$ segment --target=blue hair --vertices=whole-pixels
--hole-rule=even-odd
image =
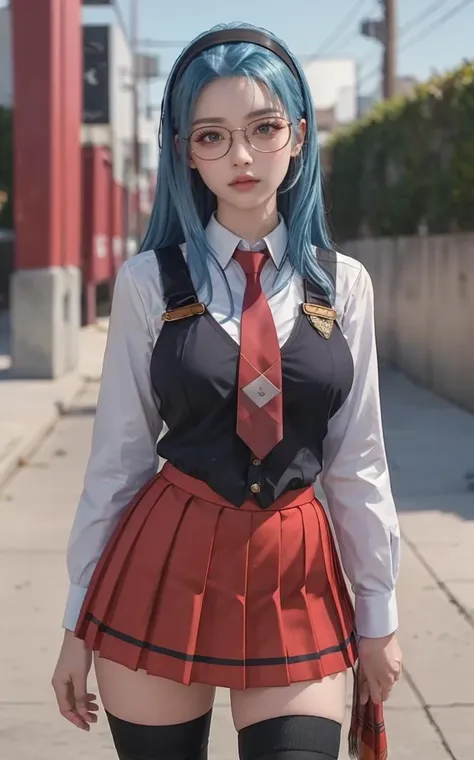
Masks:
[[[203,52],[193,59],[171,92],[165,89],[164,98],[165,108],[162,125],[162,144],[156,194],[149,225],[141,250],[187,242],[188,263],[200,287],[204,285],[207,289],[207,298],[213,297],[208,269],[211,260],[217,265],[215,254],[206,239],[205,228],[216,207],[216,198],[203,182],[197,171],[193,171],[188,165],[185,148],[175,149],[175,134],[183,137],[189,134],[196,102],[203,88],[218,77],[245,77],[266,86],[269,92],[276,96],[293,124],[297,124],[301,118],[306,118],[307,130],[304,145],[298,156],[291,159],[287,175],[277,194],[277,206],[288,227],[288,258],[293,268],[300,276],[321,285],[332,300],[334,293],[334,284],[319,264],[312,246],[330,250],[331,245],[325,224],[317,132],[310,90],[299,62],[291,56],[303,82],[295,86],[295,77],[285,63],[273,52],[252,43],[232,43],[214,47]],[[214,27],[211,31],[230,28],[257,28],[248,24],[230,24]],[[263,29],[258,30],[275,39],[274,35]],[[277,41],[288,51],[284,43]]]

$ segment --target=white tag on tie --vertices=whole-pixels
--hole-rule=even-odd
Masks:
[[[280,393],[280,390],[263,375],[262,374],[242,389],[245,393],[255,405],[261,408]]]

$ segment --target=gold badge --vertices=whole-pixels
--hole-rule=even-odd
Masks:
[[[165,312],[162,316],[162,321],[176,321],[193,316],[200,315],[204,314],[206,308],[204,304],[200,303],[196,303],[185,306]]]
[[[334,309],[315,304],[303,303],[302,305],[303,311],[312,325],[318,332],[321,336],[328,340],[331,336],[335,322],[337,317],[337,313]]]

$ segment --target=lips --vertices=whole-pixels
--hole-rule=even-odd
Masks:
[[[239,177],[238,177],[230,183],[230,186],[238,186],[253,185],[259,182],[259,180],[249,175],[244,175]]]

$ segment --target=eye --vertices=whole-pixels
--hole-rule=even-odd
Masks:
[[[254,133],[260,136],[265,137],[272,137],[276,134],[283,129],[288,129],[287,124],[282,120],[271,120],[262,122],[255,126]]]
[[[193,134],[192,139],[194,142],[201,143],[209,144],[218,142],[223,139],[226,139],[222,132],[214,129],[209,129],[207,130],[203,130],[200,132]]]

